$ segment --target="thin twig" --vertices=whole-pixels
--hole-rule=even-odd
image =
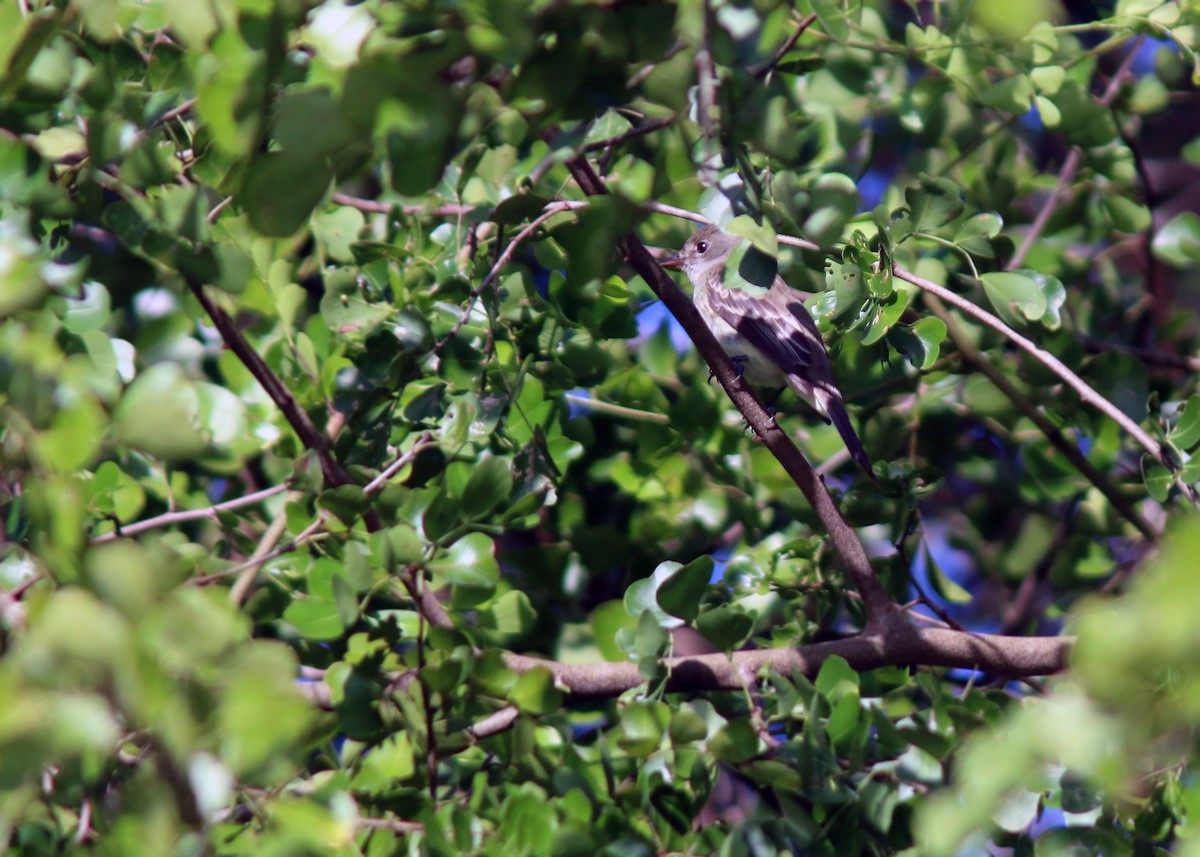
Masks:
[[[1082,162],[1082,147],[1074,146],[1062,165],[1056,185],[1038,213],[1018,248],[1005,267],[1009,271],[1018,269],[1040,236]],[[1145,37],[1141,35],[1131,46],[1121,64],[1110,80],[1104,92],[1098,100],[1099,105],[1109,107],[1119,91],[1127,72],[1132,64]]]
[[[261,566],[278,557],[291,552],[309,542],[328,538],[328,534],[319,532],[325,525],[324,517],[320,515],[294,538],[262,555],[214,573],[193,578],[188,582],[198,586],[204,586],[246,572],[256,572]]]
[[[150,128],[156,128],[181,117],[192,110],[196,103],[196,99],[192,98],[167,111],[160,116],[151,124]]]
[[[1131,354],[1145,363],[1193,373],[1200,373],[1200,359],[1183,355],[1111,342],[1085,334],[1080,338],[1085,348],[1095,352],[1121,352]]]
[[[586,145],[583,151],[590,152],[612,148],[630,140],[656,132],[671,125],[676,121],[674,116],[651,121],[635,127],[619,135]]]
[[[425,830],[424,825],[418,822],[405,821],[397,819],[375,818],[364,817],[356,819],[355,826],[366,829],[379,829],[401,834],[421,833]]]
[[[287,490],[287,485],[279,485],[201,509],[165,513],[161,515],[119,528],[113,532],[104,534],[91,539],[91,544],[100,544],[120,538],[124,538],[153,528],[202,519],[217,520],[217,513],[251,505]]]
[[[425,432],[417,441],[411,449],[401,455],[363,488],[364,494],[371,494],[383,488],[392,477],[428,447],[434,445],[433,436],[430,432]]]
[[[935,613],[944,624],[953,630],[966,633],[966,629],[954,620],[943,607],[932,600],[925,591],[923,586],[916,575],[912,573],[912,560],[909,556],[904,546],[904,538],[900,537],[893,545],[908,573],[909,581],[916,591],[920,602]],[[925,540],[925,533],[922,525],[920,539]],[[918,514],[915,510],[910,513],[910,519]]]
[[[542,213],[519,232],[500,254],[492,267],[477,287],[471,291],[467,304],[461,316],[442,339],[432,349],[434,354],[439,353],[457,334],[469,319],[475,303],[485,290],[492,285],[505,265],[509,262],[520,244],[548,220],[558,214],[582,207],[576,202],[563,201],[550,203],[544,207]]]
[[[301,502],[305,497],[304,492],[292,491],[287,496],[282,507],[268,526],[248,560],[253,562],[272,552],[286,532],[289,520],[286,507],[292,502]],[[258,574],[258,565],[253,565],[246,568],[230,589],[228,597],[231,604],[241,605]]]
[[[334,193],[331,198],[334,203],[354,208],[369,213],[379,213],[386,214],[397,211],[409,216],[448,217],[460,217],[470,215],[488,207],[483,206],[460,204],[453,204],[432,208],[418,204],[396,204],[358,198],[342,193]]]
[[[796,29],[789,38],[774,54],[769,60],[757,69],[751,69],[751,73],[758,80],[764,80],[778,65],[783,58],[795,45],[804,33],[817,19],[816,14],[810,14],[799,22]]]
[[[496,711],[464,730],[473,738],[479,740],[507,730],[515,723],[519,716],[519,709],[514,706],[507,706]]]

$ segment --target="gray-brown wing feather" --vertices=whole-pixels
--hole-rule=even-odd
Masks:
[[[754,295],[742,290],[720,287],[711,289],[709,300],[713,309],[742,336],[786,373],[792,381],[803,381],[807,387],[825,387],[832,384],[830,364],[816,328],[802,302],[791,294],[792,290],[784,284],[777,283],[768,294]],[[807,397],[812,390],[798,391]]]

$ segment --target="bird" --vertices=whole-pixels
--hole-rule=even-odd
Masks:
[[[744,280],[746,288],[726,285],[726,264],[734,250],[749,240],[723,231],[715,225],[707,225],[692,234],[678,253],[661,261],[663,268],[685,272],[693,286],[693,302],[702,318],[749,384],[790,388],[838,430],[853,460],[874,480],[871,462],[846,412],[843,396],[833,379],[831,365],[824,343],[798,292],[777,275],[768,289]]]

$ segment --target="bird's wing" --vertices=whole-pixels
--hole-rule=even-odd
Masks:
[[[808,381],[809,385],[823,386],[832,380],[830,364],[817,330],[802,302],[786,284],[778,282],[766,294],[755,295],[743,290],[719,285],[712,287],[708,296],[712,309],[752,345],[789,375]]]

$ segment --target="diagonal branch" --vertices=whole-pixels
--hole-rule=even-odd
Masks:
[[[998,332],[1044,365],[1079,394],[1082,400],[1099,410],[1112,419],[1134,439],[1147,453],[1174,472],[1176,466],[1164,453],[1163,447],[1143,429],[1056,357],[1010,327],[997,317],[945,287],[917,275],[898,265],[893,265],[895,276],[930,293],[961,310],[971,317]]]
[[[1108,478],[1087,459],[1077,445],[1068,440],[1015,385],[980,352],[963,333],[940,300],[931,293],[925,296],[926,307],[946,325],[947,333],[960,353],[1013,403],[1021,413],[1031,420],[1054,447],[1087,479],[1104,495],[1118,512],[1133,525],[1152,543],[1156,543],[1160,535]]]
[[[204,285],[188,277],[186,282],[217,328],[226,344],[242,362],[280,410],[303,444],[318,456],[326,482],[331,486],[350,485],[356,484],[332,454],[325,436],[319,431],[288,389],[241,334],[233,320],[206,292]],[[420,568],[409,566],[397,572],[400,581],[417,605],[418,609],[432,626],[442,628],[453,628],[453,621],[428,586],[420,586]],[[369,532],[376,532],[383,527],[377,514],[372,509],[363,513],[364,524]]]
[[[748,69],[759,82],[765,80],[794,46],[807,29],[817,20],[816,14],[811,14],[798,22],[795,30],[780,48],[773,54],[771,58],[760,66]]]
[[[1069,186],[1082,162],[1082,147],[1074,146],[1063,163],[1055,186],[1039,211],[1020,245],[1005,267],[1009,272],[1018,268],[1041,235],[1060,200],[1064,197]],[[1118,93],[1127,73],[1138,53],[1145,36],[1139,36],[1127,53],[1120,66],[1111,78],[1104,92],[1097,101],[1103,107],[1109,107]]]
[[[354,484],[348,474],[332,455],[326,437],[318,429],[287,388],[243,336],[232,318],[206,293],[204,285],[187,276],[187,284],[216,327],[226,344],[263,388],[305,446],[317,455],[326,481],[332,486]]]
[[[659,265],[639,239],[632,233],[620,240],[619,247],[626,259],[650,286],[689,335],[717,379],[759,437],[804,494],[829,534],[833,546],[862,597],[867,614],[867,628],[909,626],[884,590],[856,534],[841,515],[819,476],[745,382],[690,300]],[[583,191],[590,196],[605,195],[607,190],[586,159],[580,156],[567,162],[567,167]]]

